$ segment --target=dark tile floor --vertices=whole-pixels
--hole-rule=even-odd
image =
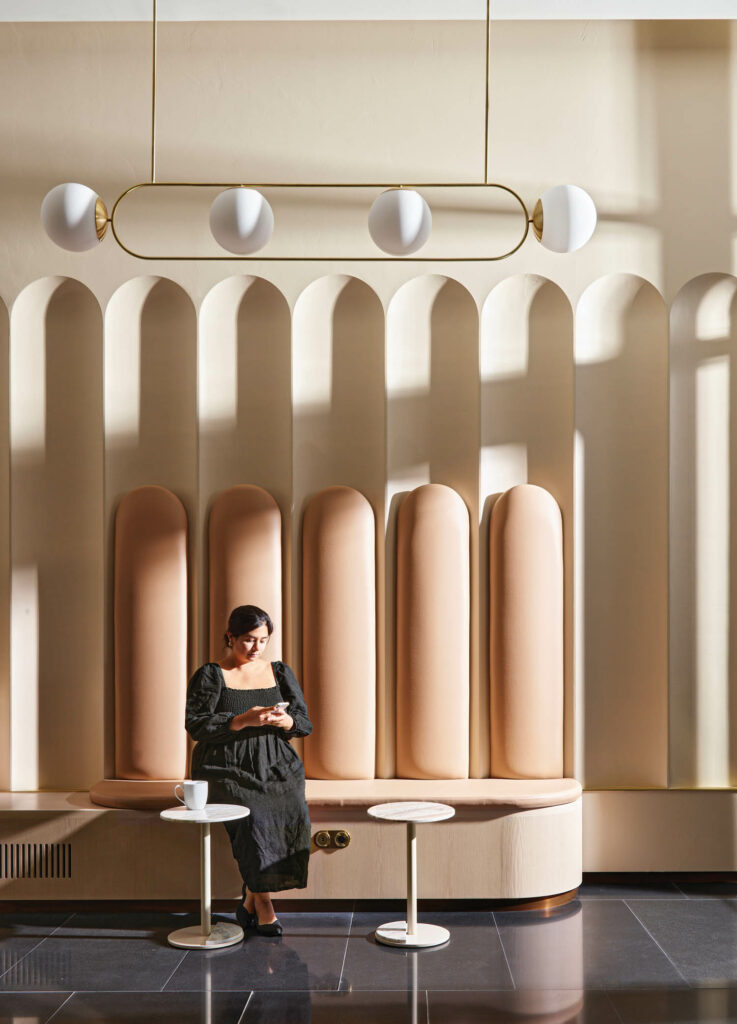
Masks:
[[[184,951],[167,945],[170,930],[197,922],[195,915],[162,913],[17,913],[0,915],[0,1022],[70,1024],[83,1021],[236,1024],[459,1024],[506,1021],[521,1024],[657,1024],[669,1022],[737,1022],[737,882],[681,882],[654,876],[624,882],[598,877],[581,887],[578,901],[553,913],[495,911],[458,903],[446,910],[421,909],[419,919],[445,925],[452,935],[445,946],[411,953],[381,946],[373,940],[373,930],[384,921],[401,918],[401,905],[325,911],[279,911],[286,933],[278,940],[251,934],[238,946],[208,952]]]

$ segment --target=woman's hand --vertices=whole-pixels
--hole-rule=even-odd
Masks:
[[[235,716],[231,719],[230,726],[231,731],[236,731],[248,727],[256,727],[266,725],[272,725],[285,730],[291,729],[294,723],[291,716],[280,710],[276,710],[272,707],[255,706],[248,711]]]

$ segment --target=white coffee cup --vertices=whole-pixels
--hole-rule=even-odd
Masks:
[[[205,780],[186,780],[181,784],[177,784],[174,789],[174,796],[190,810],[202,810],[205,806],[207,802],[208,788],[208,782]],[[180,788],[183,792],[183,797],[177,792]]]

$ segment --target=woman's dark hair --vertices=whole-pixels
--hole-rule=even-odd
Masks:
[[[230,614],[224,641],[228,643],[228,634],[237,637],[253,630],[263,625],[267,627],[269,637],[273,633],[274,627],[270,616],[262,609],[253,605],[245,605],[235,608]]]

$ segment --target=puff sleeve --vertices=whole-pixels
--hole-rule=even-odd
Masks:
[[[185,728],[189,735],[198,742],[221,742],[235,738],[239,734],[229,728],[230,721],[234,718],[236,713],[231,711],[214,713],[220,697],[222,682],[221,674],[217,665],[211,663],[200,666],[188,682],[185,712]]]
[[[308,714],[304,698],[299,684],[291,668],[283,662],[277,662],[279,668],[277,682],[284,701],[288,701],[289,705],[286,711],[292,717],[294,724],[293,728],[287,731],[281,730],[281,734],[289,738],[294,736],[299,737],[307,736],[312,733],[313,727]]]

